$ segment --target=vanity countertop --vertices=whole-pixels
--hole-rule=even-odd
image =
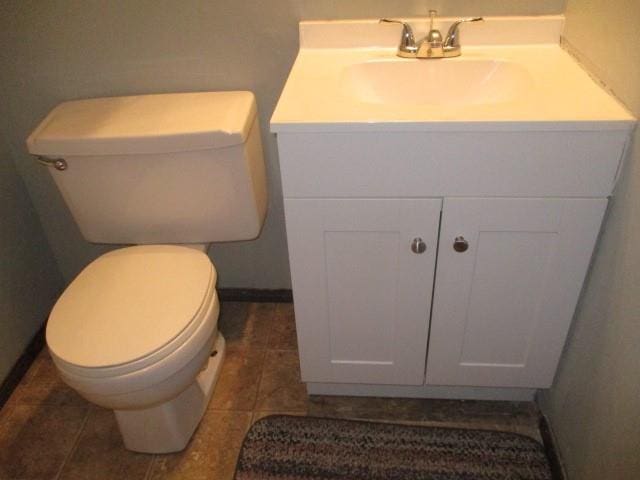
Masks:
[[[420,60],[398,58],[395,53],[400,30],[398,25],[380,24],[376,21],[301,22],[301,47],[271,120],[271,130],[277,133],[300,132],[444,131],[600,130],[632,130],[635,118],[608,92],[587,73],[559,44],[562,16],[547,17],[491,17],[482,24],[465,26],[462,37],[462,55],[454,58]],[[452,19],[441,19],[443,32]],[[420,29],[425,25],[410,21]]]

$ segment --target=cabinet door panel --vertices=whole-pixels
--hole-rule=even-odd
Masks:
[[[427,369],[427,383],[434,385],[455,385],[505,387],[547,387],[551,385],[606,207],[607,199],[496,199],[468,198],[464,199],[444,199],[443,212]],[[470,245],[466,252],[456,252],[453,247],[454,238],[463,235]]]
[[[303,381],[411,385],[424,384],[424,369],[441,203],[441,199],[285,199],[285,211]],[[411,241],[420,236],[427,246],[425,253],[412,253]]]

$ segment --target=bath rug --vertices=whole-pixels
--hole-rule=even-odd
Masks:
[[[494,431],[415,426],[336,419],[277,415],[264,418],[254,424],[245,437],[236,468],[235,480],[476,480],[552,480],[552,474],[543,446],[531,438],[512,433]]]

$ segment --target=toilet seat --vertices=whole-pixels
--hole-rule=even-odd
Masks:
[[[131,395],[135,398],[134,405],[149,404],[168,399],[181,389],[170,385],[167,390],[166,385],[177,382],[183,386],[188,385],[209,356],[221,336],[217,332],[217,320],[219,312],[219,302],[215,294],[205,317],[195,332],[173,351],[166,356],[137,369],[135,364],[127,365],[128,369],[115,372],[111,369],[84,369],[80,367],[61,364],[53,357],[62,379],[86,398],[99,405],[111,408],[125,408],[117,405],[124,398],[128,398],[124,404],[131,404]],[[192,370],[191,374],[184,375],[185,369]]]
[[[69,376],[91,378],[119,377],[142,370],[161,361],[187,343],[209,317],[213,303],[217,304],[215,293],[216,272],[208,257],[204,253],[184,247],[168,245],[154,245],[122,248],[101,256],[84,269],[61,296],[51,313],[47,327],[47,343],[57,366]],[[215,329],[215,325],[206,327]]]

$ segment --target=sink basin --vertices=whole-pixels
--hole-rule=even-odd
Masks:
[[[372,61],[350,65],[343,70],[342,87],[345,93],[365,103],[403,105],[416,104],[446,106],[491,104],[512,101],[525,94],[532,84],[532,79],[528,71],[519,65],[508,61],[488,59],[470,59],[440,60],[404,60]]]

